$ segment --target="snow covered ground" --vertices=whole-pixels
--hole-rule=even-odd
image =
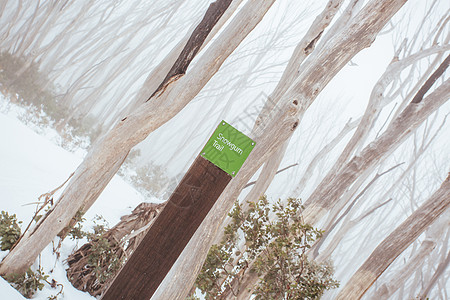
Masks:
[[[17,108],[4,109],[5,100],[0,97],[0,209],[16,215],[19,220],[23,221],[22,230],[24,229],[33,216],[39,196],[54,189],[62,184],[75,169],[81,161],[83,152],[71,153],[57,146],[46,138],[53,135],[51,132],[46,132],[45,137],[36,133],[17,119]],[[134,189],[116,175],[94,205],[86,214],[86,220],[85,230],[89,229],[92,219],[97,215],[102,215],[112,227],[119,220],[121,216],[127,214],[137,205],[144,201],[143,197]],[[52,251],[52,245],[48,246],[41,255],[40,262],[45,274],[50,275],[49,280],[54,279],[64,286],[63,295],[59,295],[57,299],[82,300],[95,298],[72,287],[66,277],[64,260],[76,246],[75,242],[66,239],[61,250],[61,257],[58,261]],[[0,278],[0,299],[5,300],[22,299],[24,298],[5,281]],[[47,285],[42,291],[37,293],[33,299],[43,300],[58,293],[59,288],[54,289]],[[7,252],[0,252],[0,259],[5,256]]]

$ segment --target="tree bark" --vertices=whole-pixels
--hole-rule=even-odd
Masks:
[[[360,299],[369,288],[376,280],[402,252],[428,228],[450,205],[449,197],[450,193],[450,173],[449,175],[438,190],[408,218],[387,237],[384,239],[365,262],[352,277],[341,291],[336,299],[339,300]]]
[[[119,260],[125,259],[130,256],[155,220],[160,211],[164,208],[165,203],[160,204],[148,203],[141,203],[133,210],[131,214],[121,217],[120,222],[101,236],[110,243],[112,252],[116,253]],[[82,246],[76,251],[68,256],[67,261],[68,266],[67,270],[67,277],[74,287],[80,290],[87,292],[93,296],[99,296],[108,286],[114,278],[113,276],[109,280],[102,282],[97,278],[95,268],[98,267],[108,269],[109,265],[104,265],[94,266],[89,263],[89,257],[92,252],[93,243],[89,242]]]
[[[173,81],[184,75],[188,67],[198,52],[200,50],[212,29],[230,5],[231,0],[218,0],[212,3],[207,10],[203,19],[191,35],[177,59],[155,92],[151,95],[147,101],[151,99],[156,93],[162,93],[167,86]]]
[[[268,98],[254,123],[252,134],[264,127],[269,120],[271,112],[289,88],[295,79],[304,60],[311,54],[315,47],[323,32],[328,26],[342,5],[343,0],[329,0],[324,9],[315,19],[313,23],[296,47],[276,87]],[[265,192],[276,173],[276,169],[281,162],[288,145],[289,141],[287,140],[283,142],[283,149],[276,150],[272,157],[268,158],[258,179],[255,186],[246,197],[243,202],[243,210],[247,210],[248,202],[256,200]],[[220,232],[216,237],[216,242],[220,242],[224,233]]]
[[[324,9],[316,18],[300,42],[299,42],[290,58],[288,63],[276,87],[269,97],[255,122],[253,130],[255,130],[263,125],[267,122],[271,112],[277,104],[281,98],[291,86],[297,76],[302,64],[305,60],[315,49],[316,45],[324,32],[330,24],[342,5],[343,0],[329,0]]]
[[[147,77],[137,96],[133,100],[124,110],[123,115],[126,115],[138,107],[148,99],[148,96],[154,94],[161,83],[170,70],[181,53],[190,36],[188,33],[180,42],[179,41],[158,65],[151,72]],[[213,28],[203,44],[202,47],[209,43],[212,38],[216,35],[218,31],[237,9],[240,4],[244,0],[233,0],[228,9],[218,21],[215,27]]]
[[[319,163],[331,150],[335,148],[338,143],[352,130],[357,127],[362,118],[357,118],[359,119],[351,122],[349,121],[335,138],[334,138],[317,153],[311,161],[301,177],[293,192],[292,191],[293,196],[300,197],[308,181],[312,176],[314,171]]]

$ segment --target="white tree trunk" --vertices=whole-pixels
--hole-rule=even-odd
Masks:
[[[440,277],[445,274],[445,272],[448,267],[450,263],[450,252],[447,252],[447,256],[444,259],[438,266],[430,281],[426,285],[423,289],[420,294],[420,299],[427,299],[427,296],[434,286],[437,284]],[[442,286],[440,290],[443,290]]]
[[[336,299],[341,300],[360,299],[367,290],[386,269],[412,242],[418,238],[420,234],[438,218],[450,205],[449,197],[450,193],[450,174],[439,189],[408,218],[387,237],[384,239],[365,262],[352,277],[346,285],[341,291]]]
[[[450,224],[450,212],[448,209],[427,231],[425,240],[420,245],[419,249],[417,249],[412,257],[408,258],[403,267],[397,270],[385,280],[385,283],[378,287],[373,297],[376,299],[388,299],[392,298],[394,294],[406,281],[409,277],[413,275],[416,270],[420,270],[425,260],[435,248],[438,240],[440,240],[445,234],[445,229],[449,228]]]
[[[294,196],[299,197],[305,188],[308,181],[312,176],[314,171],[319,163],[331,150],[335,148],[338,143],[351,131],[358,125],[362,118],[358,118],[358,120],[352,121],[347,122],[347,123],[338,135],[326,145],[315,155],[302,175],[292,194]]]

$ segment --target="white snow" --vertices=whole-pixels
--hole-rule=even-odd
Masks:
[[[15,116],[13,108],[6,114],[4,109],[0,114],[0,209],[16,215],[19,220],[23,221],[22,230],[24,229],[33,216],[39,196],[60,186],[76,168],[81,161],[80,151],[76,154],[66,151],[22,124]],[[96,202],[86,214],[86,222],[85,229],[89,229],[92,220],[95,215],[102,215],[112,227],[118,222],[121,216],[127,214],[136,206],[145,200],[138,192],[116,175]],[[45,274],[50,275],[49,280],[54,279],[59,283],[63,284],[63,296],[59,295],[57,299],[96,299],[72,287],[66,277],[64,261],[76,245],[73,241],[66,239],[61,250],[61,257],[58,261],[52,251],[52,245],[48,246],[41,255],[40,262]],[[3,279],[0,282],[0,299],[25,299]],[[45,300],[59,292],[59,288],[54,289],[47,284],[43,290],[38,292],[33,299]],[[0,252],[1,259],[7,252]],[[1,95],[0,102],[5,101]],[[52,135],[46,134],[47,137]]]
[[[21,300],[26,299],[6,281],[1,277],[0,278],[0,295],[3,297],[8,297],[2,299],[15,300]]]

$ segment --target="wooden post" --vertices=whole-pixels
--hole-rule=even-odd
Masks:
[[[152,296],[218,198],[229,182],[239,169],[254,146],[254,142],[231,126],[222,121],[200,154],[196,159],[169,199],[167,204],[139,245],[101,298],[103,300],[149,300]]]

